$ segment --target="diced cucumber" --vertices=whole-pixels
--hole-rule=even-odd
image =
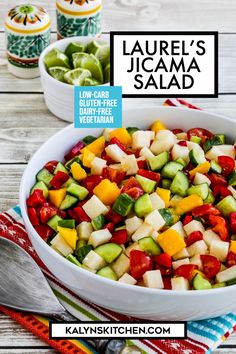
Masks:
[[[65,163],[65,166],[67,170],[70,170],[71,166],[74,162],[76,162],[80,164],[81,164],[81,161],[79,157],[78,156],[74,157],[74,158],[70,160]]]
[[[225,144],[226,140],[226,138],[224,134],[218,134],[214,135],[216,136],[221,140],[222,144]]]
[[[102,229],[105,223],[105,219],[104,214],[103,216],[102,214],[98,216],[91,221],[92,226],[94,230],[98,230]]]
[[[194,149],[190,150],[189,155],[190,161],[195,165],[197,165],[205,162],[206,160],[204,152],[201,148],[197,149]]]
[[[67,193],[73,196],[78,198],[81,201],[85,199],[89,193],[89,191],[85,188],[77,184],[73,183],[71,183],[67,189]]]
[[[72,263],[80,267],[83,266],[81,264],[77,259],[77,258],[70,254],[71,255],[69,255],[65,258],[70,261]]]
[[[235,186],[236,184],[236,171],[234,171],[230,174],[229,179],[228,185],[229,184],[231,186]]]
[[[61,162],[58,162],[58,163],[55,170],[54,169],[54,173],[55,175],[58,171],[63,172],[68,174],[68,171],[65,167]]]
[[[126,229],[126,225],[121,225],[123,226],[120,226],[114,229],[114,231],[125,230]]]
[[[121,254],[123,249],[120,245],[113,243],[106,243],[108,244],[104,244],[97,247],[94,251],[104,259],[106,263],[110,264],[111,263]]]
[[[201,142],[201,138],[197,136],[191,136],[190,141],[195,143],[200,144]]]
[[[163,168],[161,172],[162,177],[167,178],[173,179],[178,171],[182,171],[184,167],[183,165],[177,162],[171,161],[172,162],[168,162]]]
[[[222,172],[222,168],[221,167],[215,160],[211,160],[210,165],[211,165],[210,169],[212,172],[220,174]]]
[[[138,175],[135,176],[136,179],[139,183],[144,191],[144,192],[149,194],[153,192],[156,186],[156,182],[145,177]]]
[[[36,176],[36,180],[39,182],[44,182],[44,183],[47,187],[50,186],[50,182],[53,177],[53,175],[46,169],[44,168],[40,170]]]
[[[156,156],[148,159],[148,162],[150,167],[152,171],[160,170],[169,160],[169,153],[165,151]]]
[[[215,198],[210,188],[209,191],[207,198],[204,200],[205,205],[206,204],[213,204],[215,200]]]
[[[216,206],[217,209],[226,217],[228,217],[231,212],[235,212],[236,210],[236,200],[232,197],[234,196],[229,195],[220,201]]]
[[[78,249],[88,244],[87,243],[85,240],[81,239],[80,238],[77,242],[77,249]]]
[[[141,249],[146,252],[153,256],[155,256],[161,254],[161,250],[157,243],[156,243],[152,237],[145,237],[143,238],[138,240],[138,243]]]
[[[72,183],[77,185],[77,183],[72,177],[68,177],[70,178],[63,184],[62,188],[68,188]]]
[[[91,250],[93,250],[93,247],[90,245],[86,245],[81,247],[80,247],[76,249],[75,253],[80,263],[82,263],[84,259]]]
[[[116,273],[113,271],[111,267],[107,266],[102,268],[95,274],[101,275],[100,276],[113,280],[118,280]]]
[[[204,278],[198,273],[194,276],[193,283],[193,288],[196,290],[205,290],[210,289],[212,288],[211,284],[208,280]]]
[[[236,278],[233,279],[226,282],[226,284],[227,286],[234,285],[236,284]]]
[[[132,136],[133,134],[134,133],[139,130],[138,128],[134,127],[129,127],[127,128],[126,128],[129,134]]]
[[[112,209],[117,213],[122,216],[127,216],[131,211],[134,204],[134,199],[129,196],[128,194],[124,193],[123,193],[119,195],[114,204]]]
[[[56,233],[57,231],[57,229],[59,221],[62,221],[63,219],[57,215],[54,215],[52,218],[51,217],[47,223],[48,226],[52,228]]]
[[[138,198],[139,199],[135,202],[134,209],[134,210],[136,214],[138,217],[142,217],[148,214],[152,211],[152,205],[151,200],[149,196],[149,194],[145,194]]]
[[[206,140],[204,144],[203,143],[203,148],[205,152],[209,151],[213,146],[216,146],[224,144],[222,141],[222,139],[221,135],[213,135],[215,136],[211,139]]]
[[[90,136],[86,136],[82,141],[87,145],[88,145],[95,141],[97,138],[93,136],[89,135]]]
[[[71,207],[77,202],[78,202],[78,199],[72,196],[68,195],[67,194],[65,198],[62,202],[60,206],[60,209],[63,210],[69,209]]]
[[[59,220],[58,222],[58,226],[66,228],[75,229],[75,220],[73,219],[62,219],[64,220]]]
[[[48,189],[46,185],[43,181],[39,181],[41,182],[36,182],[36,183],[31,189],[30,193],[32,194],[34,190],[39,189],[43,191],[43,194],[46,199],[48,196]]]
[[[183,165],[184,168],[186,165],[186,163],[183,158],[180,157],[176,159],[175,162],[180,164]]]
[[[168,226],[172,226],[174,224],[174,220],[173,216],[171,212],[168,208],[161,208],[163,209],[159,209],[158,211],[161,215],[165,221],[165,225]]]
[[[188,178],[183,172],[179,171],[178,171],[171,184],[170,189],[173,194],[177,194],[183,197],[187,195],[187,191],[189,187],[189,182]]]
[[[212,288],[218,288],[225,287],[227,284],[224,282],[220,282],[222,283],[217,283],[212,285]]]
[[[162,187],[165,189],[170,189],[170,186],[172,182],[172,180],[168,179],[162,179],[161,183],[162,181]]]
[[[204,200],[207,198],[209,191],[209,187],[207,183],[203,183],[201,184],[200,184],[192,186],[187,190],[187,194],[190,195],[195,194],[199,196]]]

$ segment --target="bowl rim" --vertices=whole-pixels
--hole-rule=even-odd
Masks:
[[[40,55],[38,64],[40,72],[41,77],[41,79],[43,75],[45,76],[47,80],[51,81],[52,83],[56,83],[60,86],[62,87],[66,87],[70,90],[73,91],[73,90],[75,86],[57,80],[50,75],[46,69],[45,65],[43,60],[46,54],[51,50],[55,48],[57,48],[57,44],[70,43],[74,41],[76,41],[75,42],[80,40],[88,42],[94,40],[101,41],[106,40],[109,44],[109,40],[107,35],[103,33],[100,37],[90,36],[78,36],[70,37],[58,40],[52,43],[44,49]],[[110,85],[110,82],[103,84],[99,86],[105,86]]]
[[[26,167],[23,174],[20,185],[19,198],[21,211],[23,220],[33,236],[37,238],[42,247],[53,257],[54,257],[67,267],[85,275],[86,275],[99,282],[108,285],[135,292],[137,294],[147,294],[159,296],[161,295],[173,297],[203,296],[207,295],[222,294],[220,293],[235,291],[236,285],[232,285],[227,287],[208,289],[209,290],[186,291],[176,291],[165,289],[156,289],[122,283],[103,277],[99,277],[98,275],[81,268],[70,262],[51,248],[38,234],[31,223],[28,216],[26,202],[24,195],[25,176],[30,172],[30,162],[36,154],[40,154],[48,142],[56,138],[63,137],[64,132],[73,128],[73,123],[60,130],[41,145],[37,151],[33,154]],[[200,110],[191,110],[207,116],[211,119],[219,118],[236,125],[236,121],[232,119],[216,113]],[[144,108],[150,109],[172,110],[173,112],[177,110],[186,112],[186,108],[178,107],[157,106],[153,105]],[[126,111],[130,111],[134,110],[132,107],[127,106]]]

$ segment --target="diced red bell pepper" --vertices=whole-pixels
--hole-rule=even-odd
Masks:
[[[39,225],[39,221],[36,209],[34,208],[29,208],[27,209],[28,213],[28,216],[33,226],[35,226]]]
[[[106,225],[104,225],[103,229],[106,229],[110,231],[111,234],[114,230],[115,226],[113,222],[111,222],[107,223]]]
[[[127,147],[123,144],[120,142],[120,140],[115,137],[114,137],[110,140],[109,144],[114,144],[118,145],[121,150],[125,152],[127,152]]]
[[[210,204],[204,204],[204,205],[197,207],[192,210],[192,215],[195,217],[199,217],[207,215],[218,215],[220,214],[219,210],[212,205]]]
[[[190,215],[186,215],[184,218],[183,223],[184,226],[191,222],[193,219],[194,218]]]
[[[91,175],[89,176],[88,176],[83,180],[81,184],[88,190],[90,195],[93,194],[93,189],[102,181],[103,177],[99,175]]]
[[[153,268],[153,263],[151,257],[144,252],[142,251],[136,250],[132,250],[130,253],[130,275],[136,279],[140,279],[146,271],[152,270]]]
[[[235,234],[236,232],[236,212],[231,212],[229,215],[229,220],[230,230],[232,234]]]
[[[80,154],[81,150],[85,147],[85,143],[82,141],[78,141],[76,145],[64,156],[65,160],[68,161],[72,159],[76,156]]]
[[[166,276],[170,275],[169,276],[173,274],[173,270],[170,268],[165,267],[156,263],[155,266],[155,270],[160,270],[162,276]]]
[[[194,270],[198,270],[198,266],[194,264],[184,264],[180,266],[175,270],[175,275],[180,276],[178,277],[183,277],[188,280],[190,281],[192,278],[194,274]]]
[[[210,279],[215,277],[218,272],[219,272],[221,268],[221,264],[219,260],[214,256],[210,255],[200,255],[201,260],[203,265],[203,272],[206,276],[206,277]]]
[[[124,184],[121,191],[122,193],[126,193],[129,189],[136,187],[142,189],[140,184],[138,182],[135,177],[130,177]]]
[[[54,233],[54,232],[49,226],[45,225],[39,225],[34,227],[36,231],[40,236],[43,240],[47,242],[47,241]]]
[[[201,240],[203,239],[203,235],[201,231],[195,231],[188,235],[188,236],[185,240],[186,245],[189,246],[196,242]]]
[[[55,169],[58,164],[58,161],[56,160],[52,160],[45,164],[44,168],[48,170],[49,172],[53,174]]]
[[[212,227],[212,230],[217,233],[220,237],[222,241],[223,241],[227,240],[228,236],[228,231],[226,223],[226,221],[223,217],[214,215],[209,215],[209,222]]]
[[[52,206],[47,203],[44,206],[43,205],[39,211],[40,221],[44,224],[46,224],[50,218],[57,214],[57,210],[58,210],[56,207]]]
[[[223,198],[225,198],[227,196],[232,195],[232,194],[228,188],[224,186],[221,186],[217,185],[219,186],[214,186],[213,189],[213,193],[214,197],[218,197],[219,196]]]
[[[172,260],[170,255],[166,253],[163,253],[159,255],[156,255],[153,259],[155,263],[162,266],[167,268],[171,268],[172,266]]]
[[[177,134],[179,134],[183,132],[183,130],[181,129],[174,129],[173,128],[172,133],[176,135]]]
[[[132,155],[133,153],[137,159],[138,158],[140,157],[140,153],[141,149],[137,149],[134,151],[132,151]],[[140,161],[144,161],[146,160],[142,160]],[[137,163],[138,163],[138,162],[137,161]]]
[[[46,204],[46,200],[41,189],[35,189],[31,195],[28,198],[26,202],[27,206],[32,207],[41,207],[45,202]]]
[[[228,175],[234,171],[235,167],[235,163],[234,159],[228,156],[218,156],[218,162],[222,169],[222,174],[227,177]]]
[[[154,181],[158,183],[157,184],[159,183],[160,179],[161,178],[159,173],[154,172],[146,170],[140,169],[139,169],[137,173],[139,175]]]
[[[133,187],[126,191],[126,195],[127,194],[132,198],[135,200],[137,200],[140,196],[144,194],[144,191],[141,189],[137,187]]]
[[[82,206],[77,206],[77,207],[73,209],[75,213],[76,213],[80,220],[80,222],[87,221],[85,222],[90,222],[91,220],[84,210],[83,210]]]
[[[228,267],[232,267],[232,266],[236,265],[236,254],[234,252],[230,251],[227,256],[226,262],[226,266]]]
[[[223,176],[213,173],[210,173],[212,174],[208,174],[210,175],[208,176],[211,182],[211,187],[214,188],[216,186],[227,186],[228,184],[226,180]]]
[[[117,163],[111,158],[111,157],[107,155],[106,151],[104,150],[101,155],[101,158],[104,160],[106,160],[108,165]]]
[[[186,170],[187,172],[193,170],[195,167],[190,161],[186,167]]]
[[[57,215],[63,219],[66,218],[67,214],[66,211],[65,211],[58,209],[57,214]]]
[[[110,209],[106,215],[106,218],[116,225],[117,224],[119,224],[123,219],[123,217],[117,213],[115,212],[111,209]]]
[[[81,221],[81,220],[77,213],[72,209],[71,209],[69,210],[68,211],[68,215],[78,223],[82,222]]]
[[[60,171],[58,171],[54,177],[50,180],[50,185],[55,189],[60,189],[65,182],[70,178],[68,174],[64,172]]]
[[[162,281],[163,279],[164,289],[167,290],[171,290],[172,288],[171,281],[171,277],[169,276],[163,276]]]
[[[137,162],[138,168],[143,170],[147,170],[148,166],[146,160],[140,160],[138,161]]]
[[[209,131],[203,128],[192,128],[187,131],[187,136],[189,141],[190,140],[192,136],[196,136],[201,138],[201,142],[203,143],[207,140],[213,138],[214,135]]]
[[[121,229],[123,230],[119,230],[112,233],[112,237],[110,241],[110,242],[115,243],[121,245],[126,243],[128,238],[128,234],[126,229]]]
[[[187,142],[183,140],[184,141],[179,141],[177,144],[184,147],[187,147]]]
[[[118,184],[122,182],[126,175],[126,173],[125,172],[121,172],[118,170],[114,169],[110,167],[104,167],[102,173],[103,178],[108,179],[112,182],[114,182]]]

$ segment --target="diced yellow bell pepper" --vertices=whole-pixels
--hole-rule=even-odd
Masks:
[[[112,205],[118,197],[120,194],[120,190],[117,185],[117,184],[113,182],[113,183],[109,180],[108,179],[104,179],[93,189],[93,193],[106,205]]]
[[[189,212],[195,208],[199,206],[203,205],[203,201],[201,197],[195,194],[193,194],[189,196],[184,198],[177,203],[176,208],[175,210],[176,214],[181,215],[185,213]]]
[[[229,252],[232,252],[236,254],[236,240],[231,240],[229,250]]]
[[[82,161],[84,166],[90,168],[92,167],[92,162],[96,156],[95,154],[88,149],[84,147],[82,157]]]
[[[81,167],[79,163],[75,162],[71,165],[71,172],[73,176],[74,179],[78,181],[79,181],[87,177],[87,174],[85,170]]]
[[[76,229],[65,228],[63,227],[58,226],[57,229],[57,230],[59,233],[70,247],[74,250],[76,249],[76,245],[78,238]]]
[[[210,168],[211,167],[210,162],[207,161],[203,163],[198,165],[197,167],[192,170],[189,171],[190,176],[193,177],[194,177],[197,172],[200,173],[204,174],[208,172]]]
[[[156,121],[152,124],[150,128],[152,128],[150,129],[156,133],[160,130],[167,130],[166,126],[159,120]]]
[[[101,136],[90,144],[88,145],[80,151],[83,153],[84,149],[88,149],[97,156],[99,156],[100,157],[105,147],[105,138],[102,136]]]
[[[53,204],[58,208],[59,208],[66,195],[66,188],[61,188],[63,189],[53,190],[49,190],[48,194],[49,196],[49,201]]]
[[[165,252],[172,256],[183,249],[186,245],[183,239],[179,233],[175,230],[171,229],[168,229],[168,230],[162,233],[157,237],[157,241],[160,246],[163,250]]]
[[[110,139],[114,138],[114,137],[118,139],[120,142],[126,146],[130,146],[132,142],[132,139],[126,128],[119,128],[110,132]]]
[[[170,198],[171,194],[170,190],[165,189],[163,188],[159,188],[159,186],[156,190],[156,192],[159,196],[165,203],[165,207],[168,208],[170,204]]]

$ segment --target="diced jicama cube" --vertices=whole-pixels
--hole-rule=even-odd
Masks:
[[[90,272],[95,274],[97,271],[98,270],[92,269],[90,268],[83,264],[82,263],[82,268]]]
[[[103,258],[95,252],[92,249],[86,256],[83,260],[82,264],[89,268],[93,270],[98,270],[105,266],[106,264]]]
[[[129,258],[130,256],[130,252],[133,250],[137,250],[142,251],[142,250],[137,242],[136,242],[132,244],[126,248],[125,253]]]
[[[150,225],[155,231],[159,231],[165,225],[165,221],[161,214],[157,211],[159,210],[153,210],[152,212],[145,217],[145,222]]]
[[[144,157],[147,161],[150,157],[151,158],[155,156],[155,155],[151,152],[149,148],[145,147],[143,147],[140,151],[140,156]]]
[[[124,274],[129,272],[130,268],[130,261],[128,257],[126,255],[122,254],[115,260],[116,261],[112,264],[112,268],[116,274],[119,279],[123,274]]]
[[[152,234],[150,235],[155,241],[156,243],[157,241],[157,237],[158,239],[159,233],[157,231],[153,230]]]
[[[224,144],[226,145],[220,145],[218,146],[219,150],[223,153],[220,155],[225,156],[229,156],[233,158],[234,160],[235,158],[235,149],[233,145],[228,145]]]
[[[194,149],[194,150],[203,151],[203,150],[200,145],[196,143],[191,141],[187,141],[187,146],[189,150],[190,151]]]
[[[171,282],[172,290],[183,291],[189,290],[189,284],[188,280],[183,277],[173,277],[175,278],[171,278]]]
[[[103,132],[103,136],[106,142],[109,142],[110,140],[110,135],[111,131],[112,131],[115,129],[105,128]]]
[[[132,136],[132,149],[134,150],[138,149],[142,149],[144,147],[149,147],[150,145],[151,139],[151,135],[149,131],[145,131],[139,130],[135,132],[134,132]]]
[[[151,201],[152,207],[153,210],[158,209],[166,208],[165,207],[165,203],[161,197],[155,192],[153,192],[153,193],[149,195]]]
[[[231,267],[224,270],[225,271],[220,272],[216,275],[216,279],[218,283],[224,282],[232,280],[236,278],[236,265],[235,265]]]
[[[229,242],[221,241],[212,241],[210,247],[210,255],[212,255],[216,257],[219,261],[224,262],[226,261],[227,256],[229,248]]]
[[[125,273],[118,281],[125,284],[134,285],[137,283],[137,280],[135,279],[127,273]]]
[[[189,258],[185,258],[180,260],[174,261],[172,262],[172,266],[174,270],[178,268],[180,266],[185,264],[189,264],[190,263]]]
[[[232,186],[228,186],[228,190],[231,192],[232,196],[236,199],[236,191]]]
[[[132,236],[132,240],[134,241],[138,241],[140,239],[144,237],[150,236],[151,235],[153,230],[152,226],[144,222],[135,232]]]
[[[92,219],[93,219],[102,214],[104,215],[105,214],[108,212],[108,209],[101,201],[96,195],[93,195],[82,207],[86,214]]]
[[[196,255],[191,258],[190,259],[190,263],[193,264],[197,265],[199,270],[201,271],[203,270],[203,266],[200,255]]]
[[[56,249],[65,257],[66,257],[73,252],[73,249],[71,248],[60,234],[58,234],[52,239],[51,244],[52,245],[54,249]]]
[[[132,175],[136,174],[139,168],[136,160],[135,155],[127,155],[122,159],[121,163],[122,169],[128,175]]]
[[[209,160],[217,160],[218,156],[222,156],[222,152],[219,148],[219,146],[214,146],[206,153],[205,157]]]
[[[178,222],[171,226],[170,229],[176,230],[181,237],[182,235],[183,239],[186,235],[186,234],[184,230],[183,225],[181,221],[178,221]]]
[[[78,238],[82,240],[88,240],[90,236],[93,231],[93,228],[90,222],[83,221],[77,226],[76,231],[77,229]]]
[[[183,248],[182,250],[173,255],[173,259],[176,260],[183,259],[189,257],[189,254],[187,248]]]
[[[155,139],[151,145],[150,150],[156,155],[164,151],[168,151],[173,147],[177,140],[176,136],[169,130],[160,130],[156,135]]]
[[[117,170],[122,170],[122,166],[121,163],[116,163],[118,164],[113,164],[109,165],[109,167],[114,169]]]
[[[112,235],[108,229],[101,229],[103,230],[98,230],[91,233],[90,238],[89,236],[88,244],[91,244],[94,248],[109,241],[112,237]]]
[[[202,255],[207,254],[208,250],[206,243],[202,240],[201,240],[192,244],[191,246],[187,247],[188,252],[190,257],[192,257],[196,255]]]
[[[51,248],[55,250],[53,251],[55,251],[62,256],[64,255],[53,245],[51,245]]]
[[[101,175],[103,170],[103,168],[105,168],[107,164],[106,160],[96,157],[95,157],[91,163],[91,174],[96,175]]]
[[[179,145],[180,144],[175,144],[172,149],[171,153],[173,161],[179,158],[183,159],[188,165],[189,159],[189,151],[188,147]]]
[[[195,177],[193,181],[193,184],[196,185],[204,183],[207,183],[209,186],[211,183],[211,182],[209,178],[203,174],[197,172],[195,175]]]
[[[150,135],[150,139],[153,140],[154,140],[155,136],[156,133],[154,131],[150,130],[148,130],[148,131]]]
[[[117,144],[111,144],[106,147],[105,150],[108,156],[112,158],[115,162],[121,162],[122,160],[126,155],[126,153],[122,150],[120,148]]]
[[[183,132],[179,133],[177,133],[176,136],[178,140],[188,140],[187,133]]]
[[[160,270],[150,270],[152,271],[147,271],[143,276],[144,283],[146,287],[159,289],[163,289],[164,287],[164,286],[161,273]]]
[[[134,216],[125,220],[126,229],[128,233],[128,235],[132,235],[142,224],[143,223],[142,219],[141,219],[136,216]]]
[[[201,222],[196,220],[193,220],[187,224],[183,226],[184,229],[188,236],[189,235],[193,232],[198,231],[199,231],[203,233],[205,230]]]
[[[206,230],[203,234],[203,238],[204,240],[208,246],[209,248],[211,244],[214,241],[221,241],[220,237],[213,231],[210,229]]]

